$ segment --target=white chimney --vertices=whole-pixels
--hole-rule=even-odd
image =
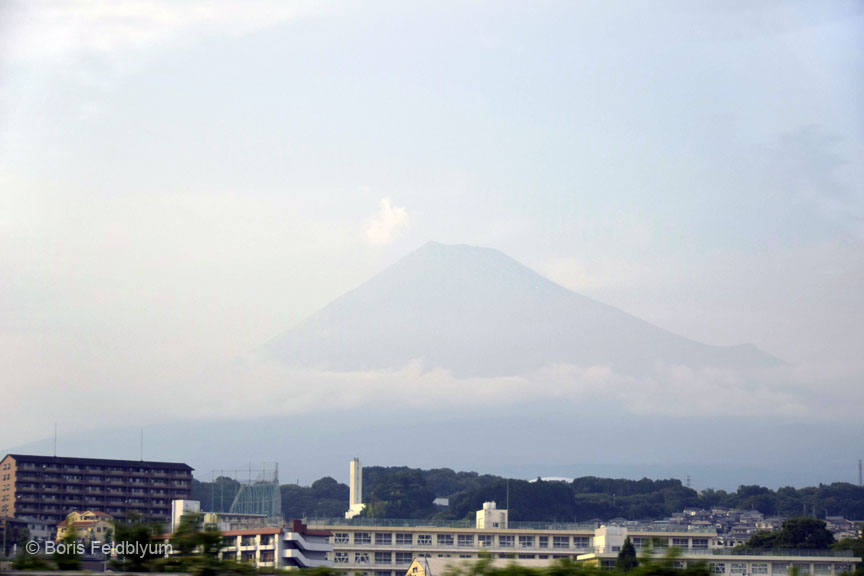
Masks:
[[[355,457],[350,461],[349,472],[350,476],[349,485],[349,509],[345,514],[346,519],[350,519],[358,515],[366,507],[362,502],[362,466],[359,459]]]

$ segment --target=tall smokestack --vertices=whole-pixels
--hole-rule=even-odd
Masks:
[[[360,460],[355,457],[350,461],[349,470],[350,477],[349,480],[349,509],[345,514],[346,519],[350,519],[358,515],[365,507],[362,501],[362,466]]]

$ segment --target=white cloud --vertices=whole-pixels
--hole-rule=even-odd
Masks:
[[[1,11],[4,20],[3,33],[6,37],[2,45],[2,59],[15,60],[48,59],[99,54],[112,55],[122,51],[147,49],[178,38],[218,35],[238,36],[307,14],[321,5],[303,1],[285,1],[253,0],[240,3],[217,0],[178,2],[154,0],[135,0],[122,2],[106,2],[98,1],[7,4]]]
[[[391,370],[344,372],[292,368],[273,362],[248,358],[242,362],[201,369],[201,364],[167,375],[143,359],[132,370],[108,359],[98,368],[65,365],[61,371],[43,367],[26,375],[6,391],[19,407],[10,422],[11,442],[24,442],[40,435],[45,421],[55,420],[80,428],[92,426],[149,425],[180,419],[203,422],[218,420],[361,412],[380,410],[382,397],[401,410],[421,410],[449,417],[465,416],[480,405],[493,409],[542,404],[576,412],[590,405],[593,412],[619,418],[640,417],[709,421],[756,418],[762,421],[820,422],[854,418],[862,399],[860,391],[843,392],[839,383],[822,382],[822,391],[814,392],[811,376],[789,367],[746,373],[659,364],[641,377],[626,376],[607,366],[551,365],[529,374],[515,376],[459,378],[442,369],[427,369],[421,359]],[[115,374],[136,373],[136,377],[126,377],[122,388],[115,385]],[[65,416],[70,402],[76,406],[74,423]],[[43,415],[38,423],[25,415],[37,412]]]
[[[408,216],[405,208],[393,205],[390,198],[381,198],[379,212],[371,218],[366,232],[367,240],[374,245],[383,245],[387,244],[392,240],[403,230],[408,227]]]

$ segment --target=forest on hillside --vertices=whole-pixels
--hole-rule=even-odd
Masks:
[[[639,480],[581,477],[570,482],[509,479],[497,476],[455,471],[445,468],[426,470],[403,467],[370,467],[364,468],[363,498],[367,505],[366,515],[382,518],[433,519],[447,520],[472,519],[484,501],[495,500],[503,507],[509,499],[510,521],[588,522],[597,519],[657,520],[688,508],[722,507],[757,510],[767,515],[797,516],[815,512],[818,517],[841,516],[855,520],[864,519],[864,489],[846,482],[802,488],[784,487],[775,490],[755,485],[741,486],[734,492],[710,489],[699,492],[686,486],[678,479]],[[281,485],[282,510],[286,518],[342,517],[347,508],[349,487],[326,476],[305,487],[294,483]],[[212,482],[193,481],[192,498],[200,500],[205,511],[227,511],[240,486],[236,480],[221,477]],[[435,506],[432,501],[440,497],[449,499],[449,507]]]

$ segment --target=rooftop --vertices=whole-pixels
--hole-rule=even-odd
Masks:
[[[115,466],[145,468],[171,469],[176,470],[192,471],[193,468],[184,463],[149,461],[85,458],[31,455],[13,454],[9,454],[5,457],[15,459],[16,462],[21,463],[65,465],[94,466]]]
[[[477,529],[475,521],[471,520],[433,520],[411,519],[359,518],[346,519],[342,518],[306,518],[306,525],[315,526],[376,527],[432,528]],[[508,523],[508,530],[582,531],[592,534],[598,526],[593,523],[535,522],[512,521]],[[630,533],[652,532],[716,535],[716,529],[712,526],[695,526],[640,524],[625,526]]]

